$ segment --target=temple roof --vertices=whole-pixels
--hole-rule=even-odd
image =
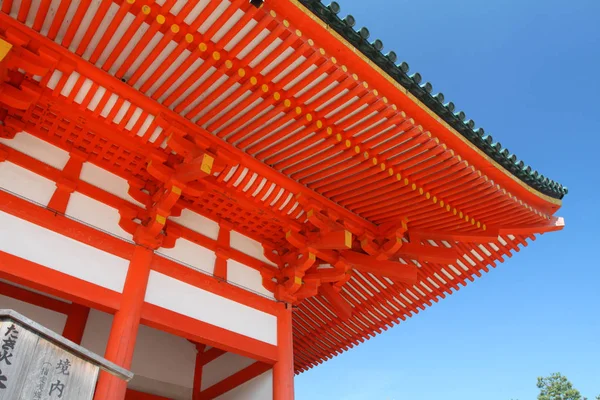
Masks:
[[[149,193],[159,192],[163,181],[157,178],[188,170],[197,154],[210,154],[215,163],[209,176],[187,179],[176,208],[190,210],[216,221],[229,224],[237,231],[263,244],[266,257],[279,268],[249,262],[261,274],[268,290],[284,288],[290,291],[277,300],[292,298],[298,307],[294,315],[295,371],[302,372],[401,322],[461,288],[522,248],[538,234],[562,229],[564,221],[554,215],[566,190],[530,173],[488,136],[479,135],[436,98],[389,55],[380,54],[381,43],[371,43],[336,16],[336,5],[326,8],[318,2],[304,2],[312,13],[295,0],[266,2],[259,9],[246,0],[160,1],[110,1],[82,3],[80,12],[75,2],[62,1],[59,9],[36,10],[35,18],[27,18],[30,2],[15,2],[9,15],[0,12],[0,34],[29,59],[25,78],[13,71],[23,86],[20,96],[4,115],[6,134],[23,130],[64,150],[82,154],[90,162],[128,181],[129,195],[147,208],[130,204],[114,196],[98,195],[98,187],[81,184],[78,189],[120,211],[126,221],[148,219],[147,209],[155,206]],[[183,229],[163,217],[166,232]],[[61,172],[46,167],[38,172],[55,178]]]
[[[423,79],[419,72],[409,73],[409,65],[405,62],[397,63],[397,55],[393,51],[383,54],[383,42],[379,39],[369,41],[370,34],[368,29],[363,27],[358,30],[353,29],[356,21],[352,15],[347,15],[343,19],[339,17],[340,7],[337,2],[332,2],[326,6],[319,0],[298,0],[306,7],[360,51],[431,110],[434,112],[460,134],[484,152],[513,175],[531,187],[544,194],[556,199],[562,199],[568,192],[567,187],[555,181],[550,179],[528,165],[505,147],[482,128],[477,128],[473,119],[467,117],[464,111],[457,111],[454,103],[447,100],[443,93],[434,94],[432,84],[428,82],[422,83]]]

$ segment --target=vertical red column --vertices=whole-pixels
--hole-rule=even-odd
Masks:
[[[114,316],[110,334],[105,354],[105,358],[127,369],[131,366],[141,314],[141,309],[144,301],[150,270],[150,266],[154,251],[141,246],[136,246],[129,267],[122,295],[120,307]],[[101,371],[94,400],[124,400],[127,387],[126,382],[107,373]]]
[[[79,304],[73,303],[69,312],[67,319],[62,335],[66,338],[77,344],[81,344],[85,328],[90,310],[89,308]]]
[[[278,314],[277,333],[278,360],[275,364],[273,370],[273,400],[294,400],[294,373],[293,350],[292,321],[292,306],[286,303]]]

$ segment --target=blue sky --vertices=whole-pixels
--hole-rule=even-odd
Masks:
[[[584,395],[591,398],[600,393],[600,259],[598,238],[600,231],[600,78],[600,1],[467,0],[453,1],[429,0],[340,0],[343,15],[354,14],[358,26],[368,26],[372,39],[382,38],[386,50],[393,50],[438,90],[513,152],[547,176],[570,187],[559,215],[565,216],[567,226],[564,231],[543,236],[495,270],[408,321],[346,353],[296,378],[296,399],[301,400],[337,399],[342,400],[430,400],[484,400],[536,399],[536,377],[560,370]]]

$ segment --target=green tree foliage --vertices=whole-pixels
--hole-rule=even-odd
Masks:
[[[537,398],[539,400],[587,400],[587,398],[583,397],[578,390],[574,388],[572,384],[566,377],[559,373],[554,373],[547,377],[538,377],[537,386],[540,390],[540,393]],[[600,395],[595,398],[596,400],[600,400]]]

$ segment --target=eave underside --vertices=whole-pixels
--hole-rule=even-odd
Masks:
[[[201,194],[183,194],[177,206],[189,208],[212,219],[229,221],[240,231],[272,248],[286,244],[286,231],[315,228],[306,221],[309,208],[297,198],[301,194],[348,222],[355,236],[385,224],[396,224],[408,219],[409,231],[422,233],[410,240],[416,245],[451,249],[457,255],[454,263],[437,263],[413,258],[399,259],[401,263],[418,265],[419,273],[416,285],[405,285],[376,274],[355,272],[339,293],[354,310],[351,319],[340,319],[320,294],[300,303],[294,321],[296,371],[301,372],[438,301],[523,246],[538,228],[552,224],[552,215],[529,204],[497,184],[430,133],[356,73],[343,66],[288,21],[265,8],[256,9],[243,0],[232,1],[101,2],[83,3],[56,0],[27,8],[25,1],[3,2],[2,26],[0,36],[13,40],[18,33],[29,40],[22,46],[48,63],[40,75],[26,73],[24,79],[36,98],[25,111],[3,106],[6,127],[30,133],[65,150],[85,153],[90,161],[128,180],[137,199],[148,202],[141,193],[151,191],[157,184],[146,168],[149,161],[169,164],[177,161],[170,139],[177,136],[194,143],[206,143],[221,164],[219,170],[204,180]],[[479,236],[492,238],[475,242],[452,239]]]

